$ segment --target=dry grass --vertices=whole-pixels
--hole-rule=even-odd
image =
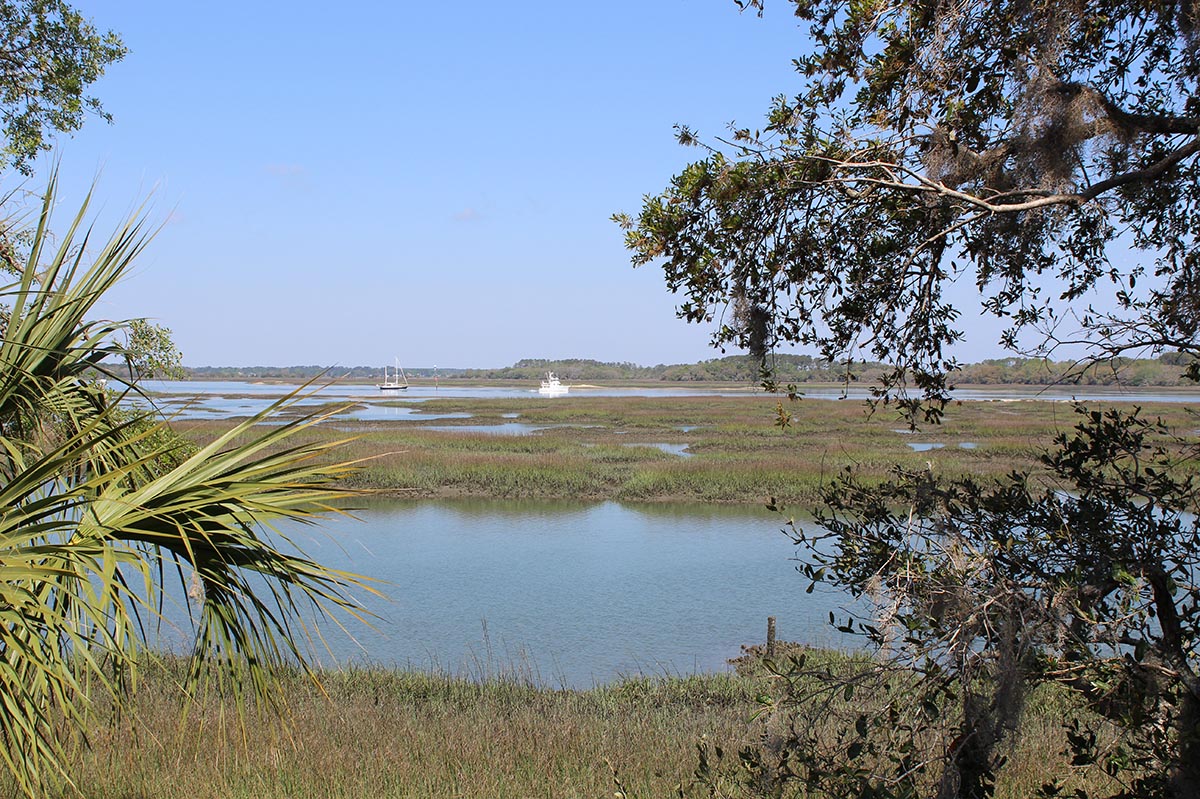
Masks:
[[[632,793],[646,797],[670,795],[694,768],[695,742],[702,736],[743,743],[753,731],[745,722],[753,706],[752,684],[728,675],[667,679],[641,679],[582,692],[541,689],[520,681],[473,682],[451,677],[408,672],[358,670],[324,675],[326,695],[296,675],[284,676],[285,718],[281,720],[268,710],[246,710],[241,719],[229,700],[210,696],[200,701],[181,723],[181,706],[158,676],[141,688],[132,712],[117,720],[98,712],[90,729],[91,748],[78,751],[75,775],[84,797],[211,799],[238,797],[611,797],[614,766]]]
[[[238,708],[230,698],[213,692],[185,708],[173,688],[179,663],[150,670],[127,713],[117,717],[102,708],[93,712],[89,727],[90,747],[76,751],[72,773],[82,797],[119,797],[123,799],[196,799],[312,797],[613,797],[615,772],[628,797],[707,796],[706,788],[693,781],[699,741],[724,749],[728,796],[752,796],[737,781],[736,753],[743,747],[769,746],[790,719],[804,727],[820,716],[829,727],[822,735],[832,740],[839,716],[850,718],[878,703],[870,694],[834,700],[839,707],[801,708],[754,721],[758,695],[777,693],[781,683],[757,668],[738,674],[632,679],[585,691],[553,690],[519,679],[479,681],[444,675],[376,669],[356,669],[322,674],[322,688],[296,673],[280,674],[281,714],[265,708]],[[1064,691],[1047,690],[1036,695],[997,788],[998,798],[1029,796],[1051,776],[1070,772],[1060,729],[1064,718],[1078,711]],[[854,668],[860,659],[809,649],[811,661],[836,672]]]

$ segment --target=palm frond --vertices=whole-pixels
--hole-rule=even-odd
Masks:
[[[186,457],[156,424],[120,408],[115,396],[92,378],[108,358],[124,356],[120,322],[90,320],[98,299],[124,274],[150,238],[143,217],[129,219],[92,255],[85,203],[55,247],[48,235],[55,188],[51,183],[30,239],[29,257],[21,276],[0,290],[0,466],[0,759],[24,792],[34,796],[59,779],[71,780],[63,746],[77,731],[87,704],[82,678],[120,702],[115,675],[135,672],[148,643],[146,621],[164,619],[167,596],[185,591],[184,580],[194,573],[204,588],[194,622],[190,689],[206,674],[218,673],[238,692],[269,697],[271,666],[285,663],[307,667],[309,620],[331,612],[362,616],[350,590],[372,590],[361,578],[311,561],[273,525],[282,522],[312,522],[336,510],[333,501],[349,493],[329,487],[356,466],[330,458],[331,444],[295,444],[294,436],[323,417],[305,417],[279,425],[262,425],[267,417],[297,402],[293,394]]]

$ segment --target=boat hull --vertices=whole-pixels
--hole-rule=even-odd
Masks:
[[[547,372],[546,379],[542,380],[539,388],[538,393],[544,396],[561,396],[567,394],[569,390],[569,386],[562,385],[560,381],[553,371]]]

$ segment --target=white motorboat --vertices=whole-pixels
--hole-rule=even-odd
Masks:
[[[551,370],[545,379],[542,380],[537,393],[548,396],[559,396],[567,394],[569,390],[569,386],[562,385],[558,377]]]

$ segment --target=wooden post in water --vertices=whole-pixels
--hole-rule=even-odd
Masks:
[[[767,620],[766,658],[773,658],[775,654],[776,626],[776,618],[770,615]]]

